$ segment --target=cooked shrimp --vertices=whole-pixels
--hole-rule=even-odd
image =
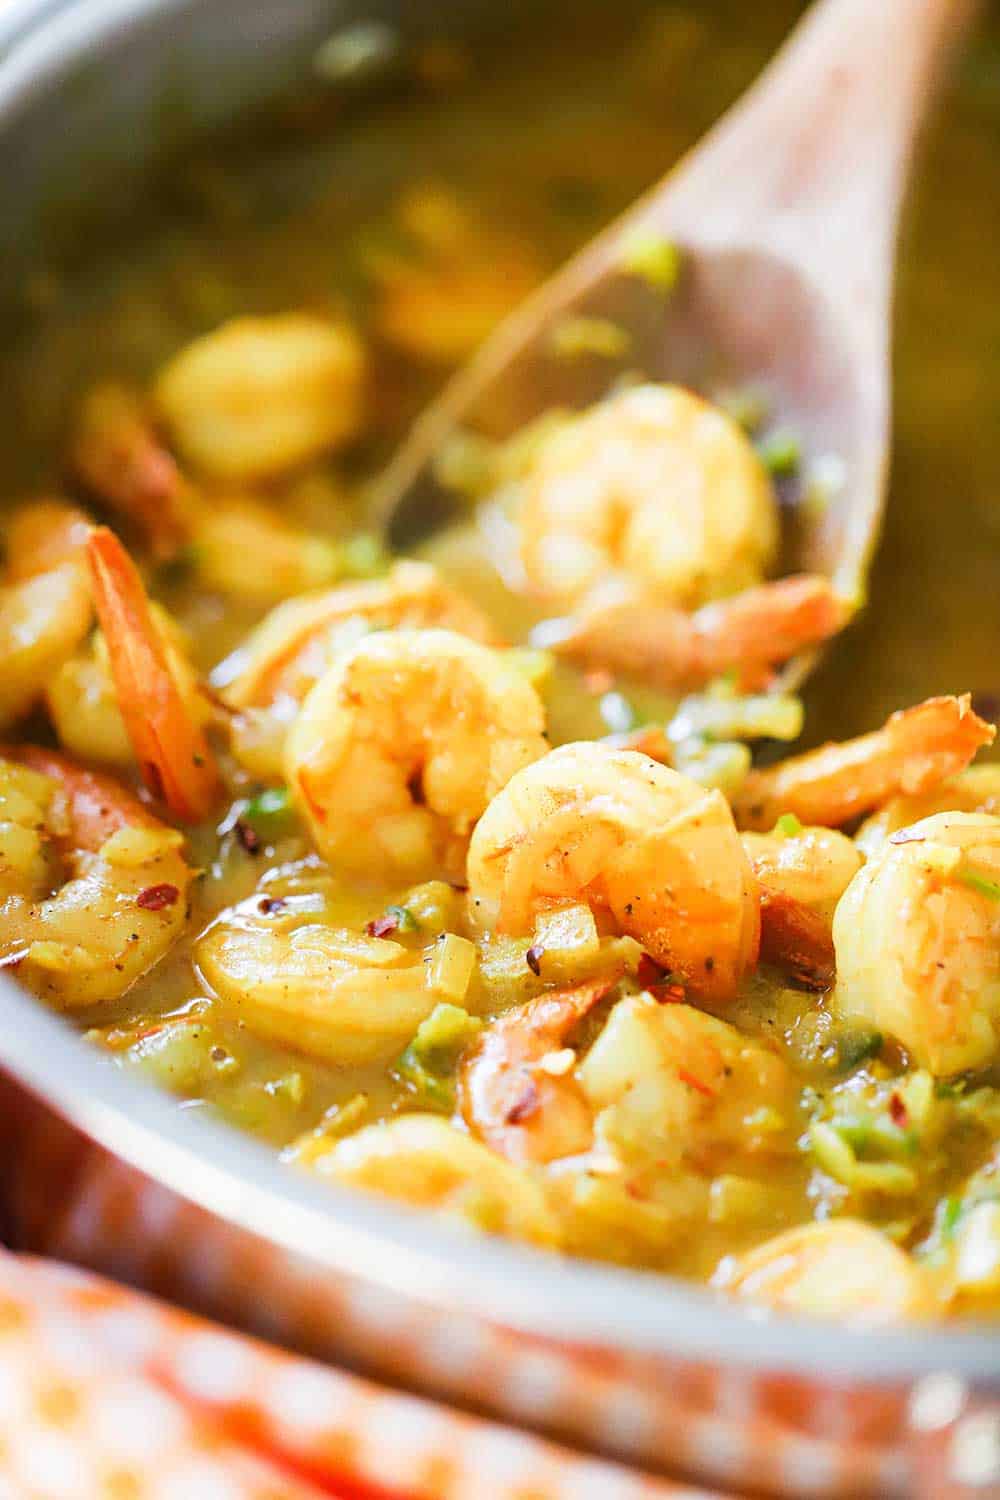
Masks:
[[[864,822],[854,839],[865,858],[871,858],[883,848],[891,834],[935,813],[952,811],[1000,813],[1000,765],[994,763],[972,766],[922,794],[895,796]]]
[[[95,529],[90,536],[88,550],[96,608],[108,651],[108,659],[121,713],[136,759],[148,788],[182,821],[197,821],[209,813],[218,795],[219,782],[215,759],[172,671],[166,645],[154,621],[139,574],[119,540],[106,528]]]
[[[661,1003],[648,992],[620,999],[578,1070],[579,1083],[595,1117],[595,1135],[599,1145],[626,1167],[650,1166],[712,1176],[738,1156],[752,1157],[793,1151],[796,1127],[794,1082],[782,1058],[726,1023],[684,1003]]]
[[[769,834],[745,833],[741,838],[761,888],[761,959],[788,971],[796,982],[808,988],[827,989],[832,982],[836,968],[831,926],[836,905],[863,861],[854,843],[842,833],[827,828],[806,828],[799,825],[782,832],[780,826]]]
[[[972,711],[969,695],[958,697],[937,697],[893,714],[882,729],[851,741],[831,743],[818,750],[786,760],[771,768],[752,772],[735,802],[736,820],[746,829],[769,830],[783,813],[792,813],[804,823],[837,826],[847,823],[896,795],[920,796],[965,768],[982,746],[992,744],[996,730]]]
[[[188,345],[171,360],[156,381],[156,404],[183,458],[199,473],[219,481],[248,482],[273,478],[319,458],[356,435],[362,420],[366,360],[363,345],[349,325],[305,314],[286,314],[278,317],[237,319]]]
[[[721,411],[681,387],[646,385],[614,395],[554,431],[537,454],[526,488],[520,518],[523,565],[534,589],[572,609],[611,574],[622,575],[651,601],[688,608],[759,583],[774,562],[778,541],[778,510],[768,474],[739,426]]]
[[[641,943],[654,960],[680,975],[692,993],[717,1000],[729,998],[756,960],[759,940],[759,891],[724,797],[635,751],[613,749],[598,742],[564,745],[513,778],[489,806],[475,829],[469,850],[468,877],[473,915],[481,926],[515,934],[530,934],[536,915],[550,907],[585,900],[602,920]]]
[[[488,1028],[465,1061],[461,1073],[461,1109],[467,1122],[490,1146],[514,1162],[544,1162],[581,1153],[591,1147],[593,1136],[593,1112],[578,1082],[570,1071],[554,1073],[546,1069],[546,1059],[559,1054],[570,1032],[613,989],[619,976],[615,975],[571,989],[545,994],[504,1014]]]
[[[696,687],[733,671],[745,692],[766,686],[777,667],[799,652],[826,641],[846,625],[853,607],[837,595],[829,581],[819,576],[803,575],[766,583],[690,612],[618,585],[598,589],[571,616],[539,627],[539,638],[553,650],[591,668],[602,668],[645,680],[668,691]]]
[[[313,1160],[310,1169],[321,1175],[418,1206],[431,1207],[486,1230],[552,1248],[561,1240],[558,1222],[547,1202],[543,1186],[526,1171],[515,1166],[442,1119],[429,1115],[414,1114],[367,1127],[335,1144],[330,1152]]]
[[[182,854],[183,837],[157,820],[129,793],[112,779],[80,768],[55,752],[26,748],[8,751],[0,763],[0,892],[0,963],[17,969],[18,977],[52,1004],[74,1009],[116,999],[161,959],[185,927],[187,890],[193,874]]]
[[[1000,1048],[1000,818],[983,813],[938,813],[894,834],[884,848],[854,878],[837,907],[833,926],[838,974],[833,1004],[843,1016],[871,1025],[901,1042],[919,1064],[940,1077],[986,1065]]]
[[[347,870],[390,873],[404,880],[440,872],[462,879],[469,833],[489,802],[516,772],[545,754],[544,710],[537,692],[503,654],[446,630],[402,630],[366,637],[336,662],[310,692],[289,734],[286,755],[287,777],[322,854]]]
[[[58,501],[40,501],[27,506],[13,517],[6,537],[7,566],[0,598],[0,726],[8,726],[23,716],[41,695],[51,676],[84,640],[93,620],[93,608],[83,552],[90,524],[82,513]]]
[[[477,606],[450,587],[430,564],[402,560],[384,578],[349,584],[279,604],[251,635],[234,659],[235,675],[226,675],[221,683],[226,701],[234,707],[267,706],[282,696],[300,702],[341,652],[367,633],[387,629],[443,628],[488,645],[496,640],[490,622]]]
[[[825,1222],[811,1223],[785,1231],[746,1254],[722,1264],[714,1283],[742,1299],[763,1303],[783,1311],[839,1319],[856,1318],[867,1323],[888,1323],[929,1316],[935,1310],[932,1284],[918,1265],[877,1229],[854,1219],[843,1218]]]
[[[444,994],[436,987],[436,966],[425,961],[426,955],[393,941],[315,923],[293,927],[281,918],[238,914],[217,922],[199,942],[196,955],[199,968],[212,990],[233,1008],[241,1023],[260,1037],[318,1057],[334,1065],[353,1066],[391,1059],[410,1041],[419,1026],[443,999],[456,1000],[454,993]]]
[[[172,557],[188,539],[194,523],[195,495],[157,431],[149,403],[129,388],[105,383],[91,390],[82,405],[70,446],[70,467],[88,491],[117,513],[141,528],[156,557]]]

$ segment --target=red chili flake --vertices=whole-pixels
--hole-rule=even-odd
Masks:
[[[159,911],[173,905],[179,900],[180,892],[175,885],[164,883],[148,887],[140,892],[136,899],[136,904],[143,909],[153,911]]]
[[[644,989],[661,984],[667,972],[663,966],[658,963],[647,953],[643,952],[639,959],[637,967],[637,980]]]
[[[889,842],[894,845],[902,845],[912,843],[920,843],[925,841],[925,836],[918,833],[910,829],[902,829],[889,836]]]
[[[889,1100],[889,1113],[893,1123],[900,1129],[908,1128],[909,1118],[907,1107],[901,1095],[894,1091]]]
[[[399,916],[391,913],[385,913],[378,917],[368,922],[365,929],[367,935],[374,938],[385,938],[396,932],[399,926]]]
[[[259,900],[258,905],[258,909],[260,913],[267,915],[284,910],[285,902],[281,897],[264,897]]]
[[[238,819],[235,826],[235,830],[238,841],[245,851],[252,855],[258,853],[261,847],[261,838],[254,829],[242,819]]]
[[[695,1089],[706,1097],[711,1098],[715,1098],[715,1091],[701,1080],[683,1068],[678,1068],[678,1076],[682,1082]]]
[[[538,1110],[540,1103],[537,1085],[533,1079],[528,1078],[521,1096],[508,1111],[505,1118],[507,1124],[514,1125],[522,1123],[533,1116]]]
[[[536,976],[540,976],[541,972],[541,961],[544,954],[544,948],[538,944],[528,949],[525,955],[527,966]]]

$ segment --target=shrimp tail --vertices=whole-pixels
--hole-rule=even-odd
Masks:
[[[819,992],[827,991],[832,985],[835,977],[835,950],[829,923],[803,903],[784,892],[769,891],[764,887],[761,896],[761,936],[760,959],[784,972],[796,988]]]
[[[742,690],[755,691],[769,682],[775,669],[800,651],[819,645],[840,631],[850,618],[853,606],[837,594],[828,579],[804,574],[760,585],[727,599],[703,606],[692,615],[644,596],[631,595],[584,605],[548,643],[555,651],[591,667],[599,667],[635,676],[669,690],[699,687],[714,678],[735,671]]]
[[[108,647],[111,672],[126,729],[147,788],[182,822],[197,822],[209,814],[221,788],[216,762],[200,727],[194,722],[169,666],[164,644],[152,617],[146,592],[136,567],[117,537],[108,528],[98,527],[91,534],[87,546],[96,610]]]

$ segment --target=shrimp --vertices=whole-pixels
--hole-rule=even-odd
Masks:
[[[559,427],[540,448],[527,483],[519,520],[522,560],[530,582],[539,593],[574,609],[609,575],[623,576],[652,602],[690,608],[759,583],[776,559],[779,532],[777,504],[767,472],[740,428],[726,414],[679,386],[644,385],[615,395]]]
[[[769,830],[783,813],[791,813],[805,823],[840,827],[897,795],[922,795],[965,768],[980,748],[993,742],[996,730],[973,712],[969,695],[958,697],[937,697],[893,714],[881,730],[850,741],[831,744],[750,774],[733,807],[742,828]]]
[[[395,942],[317,923],[289,927],[278,903],[276,917],[237,912],[215,924],[197,944],[196,961],[211,990],[230,1006],[248,1030],[266,1040],[288,1046],[340,1067],[388,1061],[407,1044],[438,1003],[462,998],[438,988],[439,967],[427,961],[429,955]]]
[[[83,401],[71,442],[69,458],[71,469],[86,490],[126,519],[140,525],[157,559],[171,558],[187,542],[194,525],[195,494],[157,432],[150,406],[142,396],[121,385],[103,384],[94,388]]]
[[[184,930],[191,871],[182,853],[183,835],[165,826],[113,779],[81,768],[55,752],[26,747],[5,751],[0,763],[0,893],[0,964],[16,969],[19,978],[46,1000],[61,1008],[80,1008],[117,999],[158,962]]]
[[[847,624],[854,606],[836,593],[828,579],[804,574],[765,583],[688,613],[676,606],[618,587],[598,588],[570,617],[539,626],[539,636],[549,648],[590,668],[601,668],[638,678],[670,691],[699,686],[734,671],[742,691],[754,691],[769,684],[775,669],[798,652],[819,645],[839,632]]]
[[[554,1073],[546,1069],[546,1059],[559,1056],[568,1035],[614,988],[620,975],[614,975],[571,989],[547,993],[504,1014],[488,1028],[465,1061],[461,1073],[461,1109],[470,1128],[478,1132],[487,1144],[514,1162],[547,1162],[556,1158],[576,1155],[590,1148],[593,1136],[592,1110],[577,1080],[569,1072]]]
[[[835,955],[831,927],[835,907],[861,864],[863,858],[852,840],[836,830],[798,826],[784,832],[779,828],[769,834],[745,833],[741,838],[761,888],[761,959],[790,972],[794,980],[806,988],[824,990],[832,983],[835,970]]]
[[[437,872],[462,879],[469,833],[487,805],[515,773],[546,753],[543,704],[534,688],[504,655],[447,630],[399,630],[365,638],[337,661],[311,690],[289,733],[286,750],[287,778],[323,856],[354,873],[377,872],[412,880]]]
[[[150,606],[138,572],[119,540],[106,528],[96,528],[89,537],[88,552],[96,609],[107,646],[108,661],[126,731],[146,785],[182,821],[198,821],[209,813],[220,791],[216,761],[171,669],[167,648],[152,616]]]
[[[725,798],[638,752],[588,742],[562,746],[519,773],[491,803],[475,828],[469,850],[468,877],[472,914],[479,925],[507,933],[528,934],[538,913],[557,905],[585,901],[600,918],[643,945],[654,960],[678,974],[693,994],[720,1001],[730,998],[757,957],[760,928],[758,888]]]
[[[226,702],[234,708],[265,707],[284,696],[299,704],[344,648],[354,645],[365,633],[388,629],[444,628],[486,645],[496,643],[491,623],[478,607],[450,587],[428,563],[404,561],[397,563],[385,578],[346,584],[330,590],[293,599],[277,606],[249,637],[234,659],[235,675],[215,676]]]
[[[856,844],[866,858],[871,858],[883,849],[891,834],[935,813],[953,811],[1000,813],[1000,764],[973,765],[950,779],[921,794],[895,796],[864,822],[855,837]]]
[[[94,615],[83,550],[90,527],[86,517],[73,508],[55,501],[39,501],[14,515],[6,536],[7,570],[0,594],[0,726],[10,726],[32,708],[53,673],[71,656],[87,635]]]
[[[549,1205],[543,1185],[524,1170],[508,1162],[445,1120],[429,1115],[412,1114],[367,1127],[336,1143],[327,1154],[318,1156],[310,1164],[310,1169],[322,1176],[414,1205],[441,1210],[470,1225],[542,1246],[558,1247],[561,1237],[558,1221]]]
[[[1000,1045],[1000,818],[984,813],[949,812],[932,815],[892,835],[884,849],[857,873],[837,907],[833,929],[838,971],[832,1005],[841,1015],[892,1036],[906,1047],[918,1064],[940,1077],[983,1066],[995,1059]]]
[[[739,1298],[766,1304],[781,1311],[839,1319],[856,1318],[867,1323],[891,1323],[930,1316],[936,1308],[932,1285],[926,1273],[902,1250],[878,1230],[858,1220],[843,1218],[800,1226],[781,1233],[746,1254],[723,1261],[713,1283]]]
[[[365,349],[350,325],[305,314],[288,314],[274,317],[238,319],[191,343],[171,360],[156,380],[155,403],[183,459],[209,479],[241,483],[272,479],[322,457],[356,435],[362,421],[366,363]]]

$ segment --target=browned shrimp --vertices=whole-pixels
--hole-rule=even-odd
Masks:
[[[210,812],[220,790],[217,766],[202,730],[192,716],[170,667],[164,641],[151,615],[148,598],[135,565],[116,536],[103,526],[91,532],[88,547],[95,605],[107,645],[110,669],[126,729],[146,785],[181,821],[197,822]]]
[[[690,614],[677,607],[631,593],[608,598],[597,595],[545,637],[546,646],[591,668],[602,668],[635,676],[669,690],[696,687],[734,670],[742,690],[751,691],[767,684],[776,668],[801,650],[820,644],[844,628],[853,606],[837,595],[828,579],[804,574],[759,585],[727,599],[707,604]]]
[[[973,712],[968,694],[958,697],[937,697],[893,714],[882,729],[850,741],[829,744],[819,749],[750,774],[733,808],[742,828],[769,830],[783,813],[791,813],[806,823],[840,827],[896,795],[919,795],[965,768],[980,748],[993,742],[996,730]]]
[[[574,1027],[612,991],[620,975],[612,975],[577,987],[546,994],[505,1014],[485,1031],[465,1063],[461,1073],[460,1100],[464,1118],[489,1146],[516,1163],[546,1162],[588,1150],[593,1140],[593,1111],[572,1073],[547,1072],[544,1059],[557,1053]]]

